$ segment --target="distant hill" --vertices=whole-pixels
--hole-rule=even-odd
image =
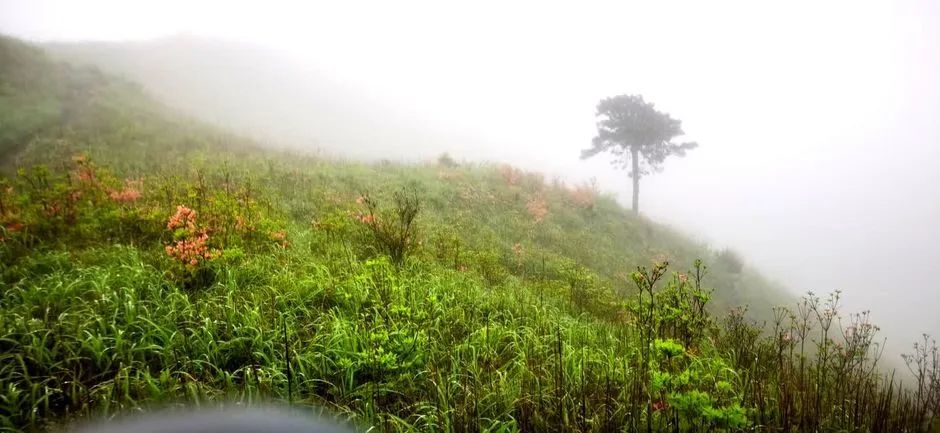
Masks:
[[[241,134],[262,139],[272,138],[279,144],[318,150],[328,154],[364,159],[425,157],[436,149],[448,149],[447,143],[462,139],[454,134],[436,130],[409,115],[385,106],[373,97],[334,79],[284,54],[255,46],[187,36],[178,36],[142,42],[48,43],[45,47],[54,58],[82,65],[94,65],[107,72],[140,83],[158,99],[195,117]]]

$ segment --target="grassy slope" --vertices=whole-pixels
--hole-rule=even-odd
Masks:
[[[1,50],[17,59],[14,69],[55,70],[49,89],[70,89],[43,94],[17,82],[6,62],[1,85],[30,106],[58,107],[60,121],[27,128],[13,142],[18,166],[47,163],[53,173],[26,172],[3,197],[20,224],[3,246],[0,340],[0,427],[28,428],[67,416],[112,411],[174,399],[200,401],[229,398],[248,402],[272,396],[325,405],[347,416],[394,430],[602,429],[638,422],[637,407],[622,397],[637,379],[626,360],[637,358],[637,332],[625,301],[637,295],[626,274],[662,255],[678,269],[687,269],[693,259],[714,254],[665,228],[630,215],[609,198],[597,196],[592,207],[578,203],[570,188],[491,164],[363,164],[265,152],[240,139],[177,116],[146,98],[137,87],[93,72],[52,64],[31,48],[4,39]],[[363,210],[355,199],[365,190],[385,205],[400,187],[414,188],[422,199],[419,244],[400,270],[379,255],[367,229],[349,216]],[[198,276],[170,260],[163,248],[180,235],[164,228],[179,203],[196,208],[205,224],[214,224],[213,245],[225,253],[200,265]],[[708,275],[718,309],[743,303],[767,305],[786,298],[750,270],[738,276],[716,264]],[[741,393],[709,388],[728,382],[733,390],[747,390],[747,377],[731,375],[714,347],[704,344],[694,358],[714,371],[701,389],[713,393],[715,406],[741,404]],[[128,205],[108,201],[107,188],[120,188],[122,178],[143,178],[142,199]],[[81,168],[69,158],[85,153],[97,164],[94,184],[76,181]],[[74,218],[47,209],[75,190],[85,194],[74,202]],[[13,122],[12,109],[4,104],[4,122]],[[244,218],[253,229],[238,230],[237,219]],[[531,207],[548,209],[540,221]],[[275,233],[286,231],[287,247]],[[286,344],[292,372],[288,381]]]
[[[200,163],[200,158],[237,159],[248,154],[286,170],[296,170],[317,178],[319,187],[350,198],[363,190],[374,190],[390,184],[419,184],[431,205],[423,216],[437,223],[456,224],[465,241],[475,246],[491,246],[505,254],[518,242],[538,249],[542,256],[571,259],[589,268],[616,286],[633,286],[621,276],[638,265],[647,265],[654,259],[665,256],[683,270],[697,257],[715,265],[715,255],[703,245],[688,240],[664,226],[632,216],[608,197],[598,197],[594,209],[586,210],[572,202],[572,194],[562,186],[544,185],[537,173],[523,174],[517,185],[509,185],[496,164],[471,164],[456,168],[435,165],[361,164],[351,162],[315,160],[297,161],[296,155],[262,152],[247,141],[188,120],[149,100],[135,84],[104,76],[94,70],[50,63],[38,50],[8,41],[4,51],[22,57],[10,63],[10,77],[15,89],[9,96],[29,100],[22,104],[1,105],[5,107],[48,107],[44,125],[52,128],[33,127],[31,132],[38,135],[32,148],[22,152],[14,162],[21,166],[60,161],[82,151],[129,177],[147,176],[152,163],[192,170],[189,162]],[[715,295],[723,308],[750,304],[766,317],[769,306],[791,300],[782,290],[748,269],[740,276],[713,265],[711,283],[723,289]],[[550,211],[545,221],[533,225],[525,204],[539,196],[545,197]],[[301,220],[313,217],[309,204],[288,210]],[[17,80],[16,71],[26,71],[22,76],[43,77],[44,82]],[[41,95],[34,94],[36,88],[61,89]],[[273,191],[286,196],[296,196],[297,190]],[[11,147],[22,147],[29,139],[20,138]],[[18,118],[2,119],[4,123],[19,124]],[[49,143],[64,136],[68,143]],[[50,69],[58,73],[49,78]]]

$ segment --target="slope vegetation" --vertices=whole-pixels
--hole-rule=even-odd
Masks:
[[[135,85],[89,70],[54,63],[32,47],[3,39],[3,99],[3,122],[24,126],[9,142],[6,165],[19,168],[0,187],[0,427],[11,430],[49,428],[78,416],[105,415],[170,402],[251,404],[270,399],[327,409],[350,422],[387,431],[699,431],[738,431],[771,425],[790,430],[896,430],[924,428],[931,416],[929,405],[874,373],[873,327],[858,315],[851,339],[822,334],[815,355],[809,356],[806,317],[768,307],[787,298],[751,271],[650,221],[636,218],[590,186],[566,186],[504,165],[455,162],[446,157],[426,164],[361,163],[266,151],[248,141],[187,119],[153,102]],[[733,306],[747,302],[764,311],[777,325],[763,334]],[[810,298],[796,311],[829,311],[827,301]],[[38,108],[24,121],[10,101]],[[829,329],[835,317],[821,312],[816,330]]]

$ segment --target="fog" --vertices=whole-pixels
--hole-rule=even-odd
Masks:
[[[202,81],[187,81],[175,69],[142,68],[159,83],[152,91],[174,105],[198,107],[202,117],[280,145],[298,146],[340,156],[399,159],[430,159],[446,150],[459,159],[504,161],[578,182],[595,176],[602,187],[629,204],[630,184],[626,172],[612,168],[602,156],[583,162],[577,156],[595,134],[594,106],[601,97],[637,92],[683,122],[684,131],[701,145],[684,158],[667,160],[664,172],[642,179],[640,212],[712,245],[737,249],[751,265],[797,292],[842,290],[847,310],[870,309],[897,352],[922,332],[940,335],[940,298],[935,275],[940,266],[940,55],[940,4],[931,1],[757,2],[580,2],[568,4],[481,2],[454,5],[441,2],[330,2],[298,4],[283,2],[0,1],[0,32],[39,42],[88,41],[139,41],[128,50],[161,47],[164,57],[152,61],[174,66],[186,56],[190,75],[202,75]],[[202,88],[206,81],[221,81],[216,88]],[[246,87],[252,77],[271,79]],[[237,58],[266,59],[239,64]],[[128,70],[142,67],[125,59]]]

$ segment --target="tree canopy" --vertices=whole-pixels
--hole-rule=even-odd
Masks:
[[[633,211],[638,213],[638,194],[640,177],[653,171],[661,171],[664,160],[671,155],[684,156],[686,152],[698,146],[696,142],[673,142],[675,138],[685,135],[680,120],[672,118],[669,114],[657,111],[652,103],[646,102],[641,95],[620,95],[603,99],[598,103],[596,116],[600,118],[597,124],[598,134],[593,138],[591,148],[582,150],[581,158],[586,159],[606,151],[614,155],[613,164],[625,168],[630,167],[634,185]]]

